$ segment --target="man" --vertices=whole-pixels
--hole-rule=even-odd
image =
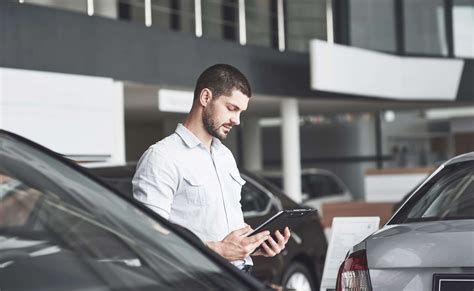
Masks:
[[[247,109],[251,91],[248,81],[238,69],[229,65],[219,64],[208,68],[199,77],[195,88],[192,108],[183,123],[178,125],[174,133],[150,147],[142,156],[137,166],[137,170],[133,180],[134,197],[165,218],[190,230],[203,240],[208,247],[228,260],[240,269],[249,272],[252,265],[251,255],[274,256],[282,251],[290,236],[289,228],[285,229],[282,235],[278,230],[275,234],[276,242],[267,230],[248,237],[246,236],[252,229],[244,223],[240,202],[241,187],[246,182],[241,178],[232,153],[221,143],[227,136],[233,127],[240,124],[240,114]]]

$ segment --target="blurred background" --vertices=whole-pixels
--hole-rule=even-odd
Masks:
[[[330,171],[344,184],[354,200],[396,202],[446,159],[474,149],[474,0],[82,0],[2,0],[0,4],[0,127],[27,137],[77,161],[104,166],[134,164],[148,146],[173,132],[190,108],[195,81],[202,70],[215,63],[228,63],[238,67],[248,78],[254,91],[249,110],[243,114],[241,126],[234,130],[226,141],[241,168],[258,173],[281,172],[281,186],[295,201],[303,201],[305,192],[299,177],[304,169],[321,169]]]

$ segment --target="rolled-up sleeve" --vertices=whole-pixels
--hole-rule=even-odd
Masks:
[[[178,171],[173,162],[161,151],[151,146],[142,156],[137,165],[137,169],[132,181],[134,198],[141,202],[166,219],[169,219],[173,198],[177,189],[179,181]]]

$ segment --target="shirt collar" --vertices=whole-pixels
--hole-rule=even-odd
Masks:
[[[181,138],[188,147],[193,148],[201,144],[201,141],[190,131],[186,128],[183,124],[179,123],[175,131]]]
[[[190,131],[186,128],[183,124],[179,123],[175,131],[189,148],[193,148],[203,143]],[[218,138],[214,137],[213,138],[213,139],[211,147],[217,150],[219,149],[222,143],[221,142]]]
[[[213,136],[213,141],[211,145],[211,147],[213,147],[216,151],[219,150],[220,147],[222,143],[218,138],[214,137]]]

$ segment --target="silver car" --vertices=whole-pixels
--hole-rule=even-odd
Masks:
[[[474,152],[451,159],[442,165],[422,183],[383,228],[352,248],[339,270],[336,290],[380,290],[453,291],[474,290]]]

